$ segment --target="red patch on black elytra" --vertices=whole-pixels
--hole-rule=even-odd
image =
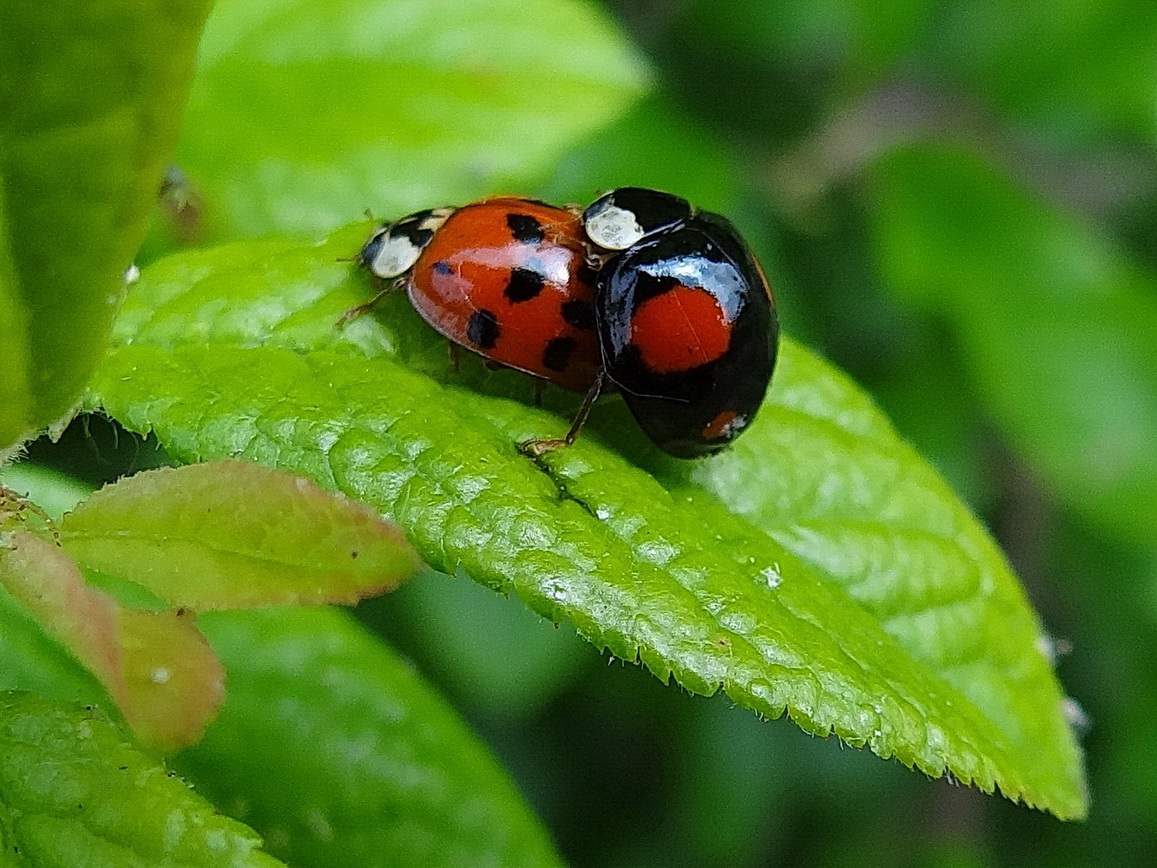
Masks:
[[[631,320],[631,343],[645,366],[655,373],[666,374],[685,372],[717,360],[726,353],[730,344],[732,327],[718,301],[711,293],[699,288],[678,285],[645,301],[635,310]]]
[[[723,410],[705,425],[701,433],[704,440],[715,440],[728,435],[739,417],[738,413],[733,410]]]

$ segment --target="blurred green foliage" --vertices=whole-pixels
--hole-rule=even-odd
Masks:
[[[69,413],[103,351],[123,283],[122,277],[144,233],[160,179],[177,137],[181,118],[173,109],[184,102],[198,36],[210,3],[206,0],[181,3],[110,1],[80,6],[58,0],[0,7],[0,454]]]
[[[202,239],[278,233],[314,234],[347,222],[367,208],[385,216],[467,200],[481,190],[515,189],[549,172],[565,149],[631,101],[645,86],[646,68],[608,21],[580,1],[564,0],[541,5],[530,19],[519,3],[462,3],[457,0],[287,0],[275,3],[229,2],[219,2],[204,34],[183,135],[175,160],[194,177],[199,196],[207,203]]]
[[[274,95],[257,87],[278,72],[231,70],[230,111],[214,117],[205,107],[224,48],[207,52],[179,154],[200,212],[163,215],[147,245],[152,258],[183,239],[245,232],[308,231],[347,222],[364,206],[385,214],[427,204],[435,190],[406,186],[406,157],[444,165],[449,193],[463,199],[510,190],[576,202],[628,181],[668,188],[735,218],[773,276],[786,328],[847,369],[882,402],[900,431],[931,458],[997,534],[1054,637],[1074,723],[1084,730],[1093,806],[1087,823],[1070,824],[919,775],[713,701],[688,698],[629,666],[600,664],[566,627],[556,630],[469,583],[420,580],[358,611],[399,643],[487,736],[574,865],[1147,865],[1157,848],[1157,532],[1154,524],[1157,384],[1154,309],[1157,299],[1157,10],[1141,0],[1060,3],[906,0],[884,8],[861,0],[606,0],[606,8],[645,57],[628,92],[600,89],[599,55],[591,54],[592,78],[569,91],[602,106],[609,123],[552,122],[539,159],[522,167],[501,164],[501,133],[479,123],[477,150],[442,154],[428,150],[453,103],[453,69],[436,71],[440,58],[411,58],[402,70],[362,58],[350,84],[304,91],[306,111],[321,111],[338,144],[352,147],[377,118],[342,116],[342,89],[381,87],[385,126],[401,104],[429,123],[427,140],[286,164],[243,157],[296,150],[295,83],[334,69],[331,49]],[[97,420],[72,427],[59,445],[33,444],[30,455],[95,481],[157,460],[154,444],[131,440]],[[493,44],[458,47],[487,57],[499,53],[512,104],[544,59],[508,36],[508,18]],[[299,30],[266,52],[273,67],[300,56],[310,35]],[[376,58],[374,30],[349,35]],[[574,1],[565,7],[586,20],[592,8]],[[526,111],[546,111],[536,95]]]

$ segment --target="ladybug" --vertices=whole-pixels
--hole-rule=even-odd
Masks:
[[[388,284],[371,302],[347,313],[346,320],[369,309],[386,291],[403,287],[417,312],[441,335],[493,362],[543,378],[570,390],[586,392],[598,377],[601,364],[595,327],[593,274],[587,262],[587,244],[579,214],[525,198],[502,197],[487,199],[455,209],[443,208],[421,211],[380,227],[367,241],[356,260]]]
[[[602,265],[596,282],[595,319],[605,377],[621,392],[632,415],[649,438],[663,451],[683,459],[718,453],[749,426],[763,401],[774,367],[778,345],[779,327],[773,295],[762,269],[734,226],[720,215],[696,210],[683,198],[648,189],[629,187],[615,190],[592,203],[581,216],[586,235]]]

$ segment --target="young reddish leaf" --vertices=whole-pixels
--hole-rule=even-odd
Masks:
[[[134,581],[175,605],[202,610],[242,608],[274,604],[351,603],[392,589],[417,570],[421,561],[398,530],[380,519],[376,512],[347,498],[331,495],[305,479],[247,462],[217,461],[204,464],[147,471],[103,488],[66,515],[61,525],[61,543],[83,565]]]
[[[143,612],[126,609],[100,590],[88,586],[76,564],[57,546],[24,530],[11,531],[0,545],[0,582],[34,615],[44,628],[98,678],[140,738],[161,748],[178,748],[195,742],[216,713],[223,698],[223,669],[187,613],[175,612]]]
[[[120,678],[126,696],[122,708],[129,723],[144,741],[165,749],[178,749],[196,743],[215,716],[224,699],[224,668],[195,624],[194,615],[185,609],[172,609],[153,612],[119,607]]]
[[[10,532],[0,549],[0,581],[58,641],[99,678],[114,699],[123,706],[127,693],[120,677],[120,658],[116,602],[106,594],[88,586],[76,564],[55,545],[24,530]]]

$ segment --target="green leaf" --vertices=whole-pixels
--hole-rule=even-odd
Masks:
[[[275,610],[206,616],[200,620],[229,666],[229,695],[223,712],[201,743],[175,761],[195,779],[201,793],[215,796],[219,804],[237,810],[270,835],[271,845],[296,865],[375,864],[387,853],[390,864],[558,865],[546,837],[504,774],[448,706],[428,689],[414,672],[348,616],[330,610]],[[58,694],[70,691],[67,669],[77,667],[50,643],[0,586],[0,688],[16,684]],[[58,481],[28,471],[25,476],[37,498],[53,490]],[[102,699],[99,687],[71,690],[88,702]],[[431,854],[428,860],[417,860],[418,847]],[[0,843],[5,839],[0,807]]]
[[[555,168],[549,181],[538,193],[548,202],[589,202],[606,191],[625,186],[640,186],[660,190],[673,190],[705,210],[732,214],[741,198],[741,173],[720,143],[700,127],[668,96],[658,93],[640,101],[612,123],[572,148]],[[654,154],[654,142],[664,142],[664,159],[656,160]]]
[[[933,146],[915,146],[890,152],[873,170],[873,214],[883,276],[904,295],[946,317],[953,327],[979,391],[1013,443],[1071,506],[1119,535],[1150,545],[1157,541],[1157,448],[1157,275],[1132,263],[1122,249],[1102,233],[1047,205],[974,154]]]
[[[207,0],[181,3],[116,0],[82,4],[49,0],[0,5],[0,371],[0,451],[69,412],[104,349],[126,269],[142,237],[177,131],[178,117]]]
[[[65,516],[60,528],[61,545],[84,566],[138,583],[175,606],[206,610],[294,603],[353,602],[391,589],[417,570],[421,562],[402,536],[369,508],[322,491],[307,480],[246,462],[225,461],[180,468],[163,468],[134,475],[98,491]]]
[[[365,865],[510,866],[514,868],[560,865],[545,834],[502,770],[462,722],[403,661],[342,612],[330,610],[274,609],[205,615],[202,623],[230,672],[230,691],[221,716],[199,745],[174,759],[178,767],[219,804],[244,806],[240,817],[267,834],[270,850],[294,866]]]
[[[23,441],[35,426],[32,407],[33,399],[29,374],[30,349],[27,343],[28,314],[20,289],[20,283],[10,243],[10,235],[6,213],[8,207],[4,189],[4,173],[0,170],[0,370],[7,372],[0,379],[0,466],[7,460],[10,447]]]
[[[342,331],[336,319],[372,291],[370,280],[336,257],[356,251],[366,227],[350,227],[322,245],[240,244],[161,262],[136,288],[117,330],[119,344],[94,382],[101,406],[133,431],[153,430],[172,455],[186,462],[239,455],[290,470],[369,503],[400,525],[430,565],[518,595],[547,619],[569,619],[586,639],[697,693],[724,691],[736,702],[770,717],[787,713],[807,731],[838,736],[937,775],[945,772],[1071,818],[1085,812],[1082,770],[1037,622],[1001,555],[970,514],[846,379],[789,340],[765,410],[735,451],[699,465],[665,458],[645,442],[617,398],[598,405],[580,442],[536,464],[515,450],[522,439],[560,434],[576,398],[550,394],[563,417],[506,397],[534,392],[526,378],[509,372],[490,373],[472,356],[453,374],[442,343],[398,294]],[[770,481],[771,489],[735,483],[746,478]]]
[[[272,868],[280,863],[260,850],[261,841],[252,830],[222,815],[167,770],[128,745],[117,728],[87,712],[29,694],[4,693],[0,695],[0,845],[5,866],[71,866],[155,868]]]
[[[392,213],[466,201],[499,189],[524,193],[573,141],[617,116],[642,92],[647,75],[641,60],[603,14],[580,0],[555,0],[532,8],[510,0],[487,0],[466,4],[452,0],[301,0],[273,5],[257,0],[219,0],[206,29],[178,160],[212,207],[208,218],[235,233],[293,232],[313,235],[342,224],[366,211]]]
[[[860,89],[885,75],[893,74],[897,58],[909,50],[927,26],[934,4],[927,0],[901,0],[889,6],[886,15],[868,0],[787,0],[770,4],[757,0],[730,0],[721,11],[719,0],[702,0],[686,4],[679,23],[687,39],[692,33],[711,49],[724,48],[747,63],[758,62],[763,70],[785,68],[793,73],[797,88],[823,88],[830,67],[839,64],[844,78]],[[749,87],[736,90],[746,91],[759,85],[753,81]]]
[[[32,501],[57,523],[66,512],[91,493],[91,489],[73,478],[51,468],[26,462],[21,462],[0,467],[0,484],[19,495]],[[34,490],[37,496],[30,496]]]

